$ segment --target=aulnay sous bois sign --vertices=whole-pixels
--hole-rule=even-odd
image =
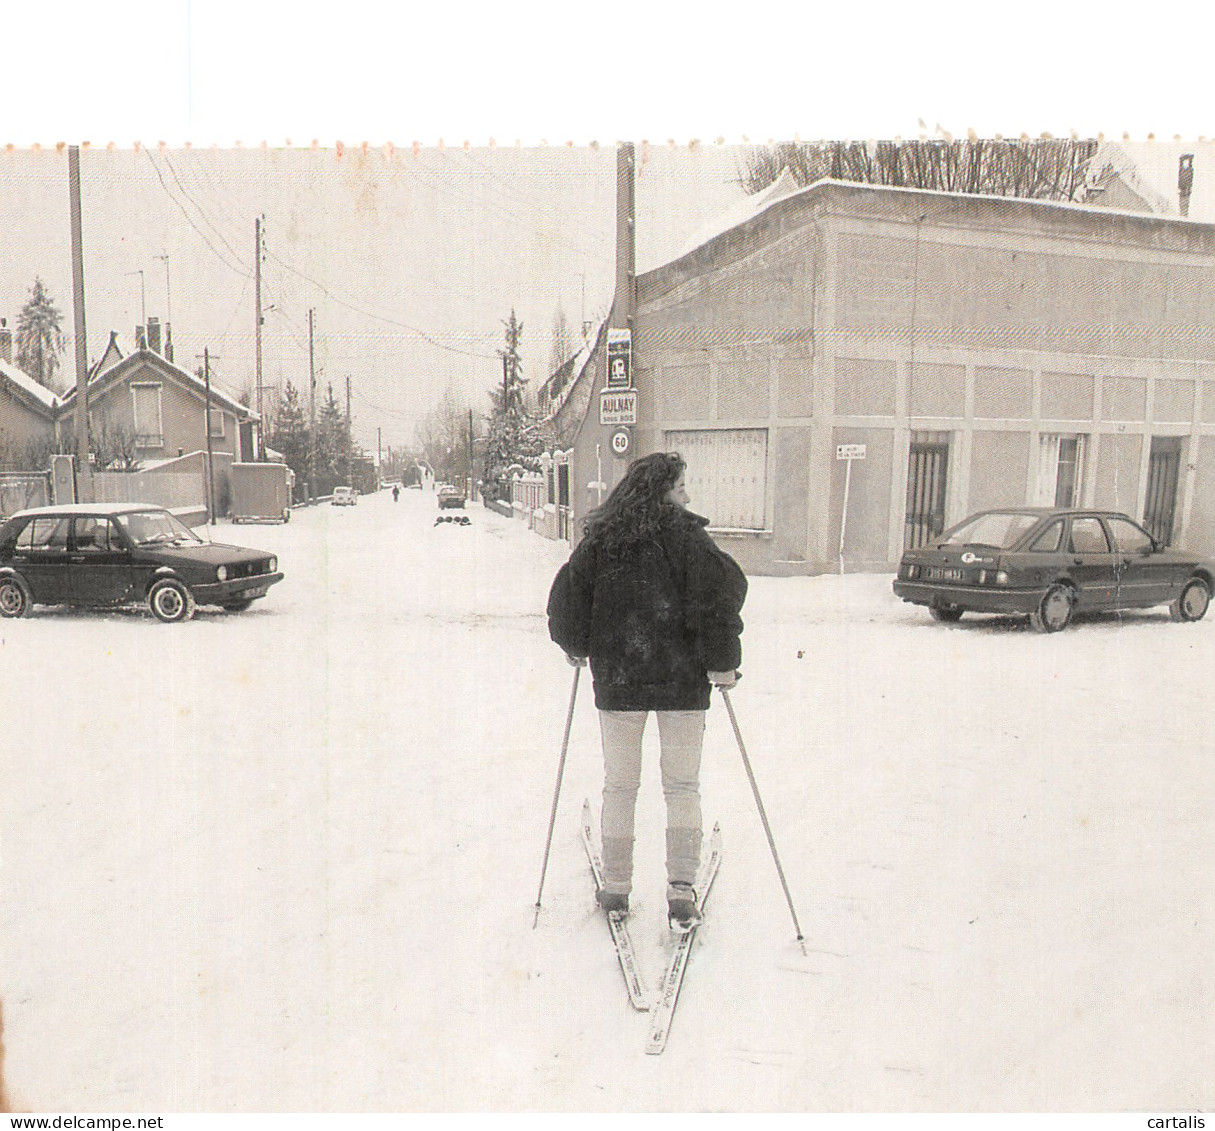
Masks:
[[[605,390],[600,395],[600,424],[605,426],[616,425],[635,425],[637,420],[637,393],[635,389]]]

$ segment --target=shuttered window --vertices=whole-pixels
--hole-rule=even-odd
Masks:
[[[710,519],[712,526],[719,528],[766,530],[765,513],[767,451],[767,429],[728,429],[724,430],[667,431],[664,440],[667,450],[679,452],[687,463],[685,480],[691,500],[690,509]]]
[[[163,447],[164,443],[161,407],[161,384],[153,384],[131,383],[134,428],[137,445],[141,447]]]

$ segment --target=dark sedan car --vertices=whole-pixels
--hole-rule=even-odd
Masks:
[[[444,484],[440,486],[437,493],[439,509],[454,508],[464,508],[466,499],[463,490],[456,486]]]
[[[967,611],[1027,615],[1038,632],[1058,632],[1067,626],[1075,612],[1143,608],[1168,605],[1173,620],[1197,621],[1206,614],[1215,580],[1215,563],[1191,554],[1165,549],[1142,527],[1123,513],[1077,509],[1013,508],[979,512],[952,528],[930,544],[904,553],[893,588],[897,597],[927,607],[937,621],[956,622]]]
[[[257,550],[204,541],[168,510],[145,503],[57,505],[17,512],[0,529],[0,615],[10,618],[25,616],[35,604],[104,607],[147,603],[156,617],[165,622],[185,621],[193,615],[196,603],[218,605],[231,612],[243,611],[283,577],[275,556]]]

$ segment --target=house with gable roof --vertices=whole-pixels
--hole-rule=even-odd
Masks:
[[[105,351],[90,373],[87,392],[90,435],[120,437],[127,457],[143,471],[191,476],[201,485],[207,480],[206,463],[209,449],[214,469],[217,513],[226,513],[231,496],[232,464],[253,461],[256,414],[212,383],[208,392],[206,381],[144,345],[124,357],[113,333]],[[64,396],[57,412],[60,445],[69,444],[75,432],[77,395],[75,388]],[[198,502],[206,492],[200,485],[195,498],[181,502]]]

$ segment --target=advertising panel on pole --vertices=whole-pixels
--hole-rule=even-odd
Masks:
[[[626,389],[631,387],[631,330],[626,328],[609,328],[607,334],[607,375],[606,388],[611,389]]]

